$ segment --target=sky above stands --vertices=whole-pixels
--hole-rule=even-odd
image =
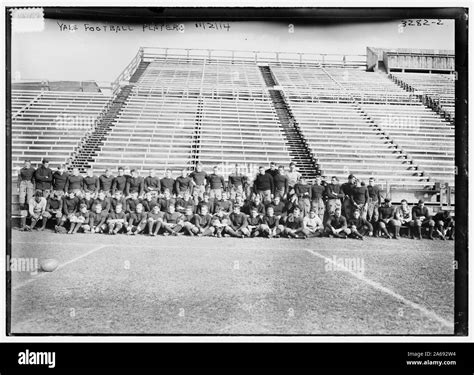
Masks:
[[[153,27],[146,27],[142,24],[129,25],[121,24],[121,31],[111,30],[111,26],[118,25],[102,22],[45,20],[43,31],[32,32],[12,32],[12,77],[24,79],[73,80],[94,80],[102,82],[113,81],[136,54],[140,46],[162,47],[278,51],[312,53],[360,54],[365,55],[367,46],[397,48],[454,49],[454,20],[442,20],[443,25],[439,25],[434,22],[424,26],[407,26],[400,32],[400,21],[349,24],[313,25],[294,23],[293,33],[287,23],[267,22],[228,22],[229,28],[216,29],[204,28],[193,23],[184,23],[184,33],[173,27],[173,22],[168,25],[169,30],[159,24]]]

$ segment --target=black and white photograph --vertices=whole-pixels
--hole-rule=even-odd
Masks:
[[[467,182],[467,109],[461,111],[460,56],[454,18],[442,12],[373,12],[345,9],[291,8],[275,9],[112,7],[29,7],[7,8],[10,29],[6,48],[10,58],[6,83],[7,197],[7,334],[11,336],[35,335],[268,336],[414,336],[466,335],[467,279],[456,279],[460,266],[467,276]]]

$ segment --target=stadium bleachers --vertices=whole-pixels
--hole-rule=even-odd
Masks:
[[[209,61],[202,59],[182,59],[170,58],[151,62],[136,83],[133,94],[128,98],[111,131],[93,164],[95,169],[114,168],[120,163],[143,171],[153,167],[160,172],[167,168],[177,170],[190,167],[192,162],[199,161],[208,167],[218,164],[269,164],[270,160],[289,164],[290,157],[263,79],[256,65],[251,63],[230,64],[229,62]],[[221,172],[226,176],[234,168],[227,168]]]
[[[454,184],[454,132],[452,126],[435,112],[422,104],[416,95],[398,86],[384,74],[363,71],[359,69],[339,67],[302,69],[275,64],[270,66],[279,85],[283,87],[286,96],[295,117],[309,140],[324,173],[328,175],[341,175],[342,171],[351,172],[363,178],[373,174],[377,179],[386,180],[393,184],[409,187],[418,188],[438,182]]]
[[[455,117],[454,109],[455,89],[454,75],[440,74],[433,73],[429,74],[425,73],[391,73],[392,79],[405,85],[410,89],[426,95],[438,103],[440,107],[448,113],[453,120]]]
[[[102,112],[111,98],[100,93],[64,92],[57,91],[13,90],[12,96],[12,171],[15,175],[17,171],[22,166],[25,159],[30,159],[35,167],[44,158],[50,159],[51,166],[55,167],[61,163],[65,163],[80,143],[82,138],[92,129],[98,117]]]

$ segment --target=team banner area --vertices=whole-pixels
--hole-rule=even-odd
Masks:
[[[6,335],[9,340],[79,341],[85,337],[117,340],[314,341],[375,336],[401,339],[467,339],[467,8],[422,9],[234,8],[8,7],[7,13],[6,176],[7,250],[5,256],[6,294]],[[411,371],[453,371],[468,368],[467,347],[438,344],[343,346],[296,346],[308,367],[396,368]],[[192,347],[137,346],[141,360],[130,353],[130,346],[115,344],[113,357],[104,354],[105,345],[17,344],[4,348],[6,368],[64,368],[77,361],[72,352],[82,352],[80,368],[114,362],[120,367],[151,366],[158,356],[166,364],[173,350],[186,350],[190,362],[200,362]],[[206,355],[236,363],[229,355],[238,345],[224,349],[208,346]],[[289,366],[285,346],[271,345],[271,358]],[[245,354],[254,360],[260,345]]]

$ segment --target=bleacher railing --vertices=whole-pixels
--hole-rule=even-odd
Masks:
[[[277,52],[264,51],[227,50],[176,48],[148,47],[141,47],[143,50],[143,58],[147,61],[152,61],[158,58],[163,59],[181,58],[192,59],[202,59],[233,62],[272,63],[278,62],[289,63],[302,63],[331,65],[366,66],[366,55],[308,53],[299,53],[275,51]]]
[[[114,96],[120,90],[121,82],[129,80],[136,70],[141,61],[143,61],[143,47],[140,47],[137,53],[131,61],[111,84]]]

